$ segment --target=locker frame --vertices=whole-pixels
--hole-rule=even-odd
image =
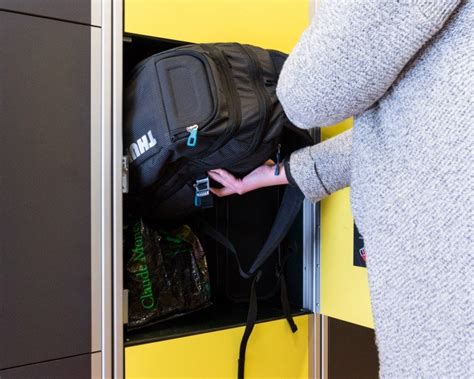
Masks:
[[[101,76],[100,84],[101,120],[100,142],[101,151],[100,158],[102,167],[101,172],[102,176],[101,185],[102,189],[101,193],[102,209],[101,216],[102,236],[101,247],[102,251],[101,262],[102,271],[101,338],[101,348],[100,359],[94,358],[91,365],[91,378],[99,377],[104,378],[115,377],[113,369],[114,359],[114,345],[115,337],[113,327],[113,310],[115,299],[113,292],[113,284],[114,266],[112,261],[114,256],[113,251],[113,227],[114,215],[112,178],[113,180],[112,161],[113,142],[112,137],[112,106],[113,94],[112,65],[114,60],[112,52],[112,7],[121,1],[101,0],[91,0],[91,22],[100,25],[100,43],[101,51],[99,64]],[[96,86],[98,83],[90,83]],[[95,373],[99,370],[100,374]]]
[[[112,365],[111,376],[119,378],[124,377],[124,342],[123,325],[125,317],[124,312],[124,306],[122,244],[122,219],[123,213],[122,194],[122,93],[123,85],[122,80],[123,58],[124,10],[123,0],[109,2],[104,0],[102,13],[103,40],[108,44],[102,48],[111,56],[110,71],[104,63],[103,74],[112,81],[108,86],[111,90],[110,103],[105,102],[102,109],[111,110],[111,131],[110,136],[112,143],[111,149],[112,163],[111,191],[112,195],[111,204],[112,266],[113,271],[112,280],[112,292],[113,296],[112,309],[112,352],[111,357]],[[316,378],[327,378],[327,357],[324,353],[327,349],[327,339],[321,339],[321,335],[327,327],[327,318],[319,314],[319,239],[319,205],[315,205],[305,200],[303,208],[303,306],[314,313],[314,326],[312,336],[310,336],[310,372],[314,373]],[[309,0],[310,19],[312,19],[318,0]],[[106,370],[103,370],[103,376],[108,377]],[[102,361],[106,362],[108,358],[104,356]],[[315,139],[318,134],[312,134]]]

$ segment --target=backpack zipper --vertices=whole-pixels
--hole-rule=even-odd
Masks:
[[[223,75],[226,88],[229,95],[229,104],[228,102],[230,116],[228,117],[233,121],[227,132],[215,143],[220,143],[219,147],[225,144],[232,136],[240,126],[241,120],[240,98],[237,92],[233,78],[233,73],[226,58],[221,50],[211,45],[202,44],[201,46],[213,59]]]
[[[198,135],[197,134],[199,126],[196,124],[189,126],[186,129],[186,130],[189,134],[188,138],[187,139],[187,146],[190,147],[195,147],[197,144]]]
[[[203,44],[199,46],[209,55],[216,65],[217,68],[223,78],[223,83],[225,87],[225,92],[229,95],[228,99],[229,119],[231,123],[224,134],[216,139],[210,147],[203,154],[199,154],[195,159],[201,158],[205,155],[213,152],[228,142],[228,141],[239,127],[241,122],[240,98],[237,92],[237,90],[233,81],[233,73],[229,66],[229,63],[220,50],[214,46]],[[192,142],[188,138],[194,138],[187,134],[192,134],[187,126],[183,132],[183,128],[177,130],[173,135],[174,140],[188,136],[187,146],[192,147],[188,142]],[[206,128],[212,124],[212,120],[208,120],[199,127],[202,129]],[[192,56],[203,55],[202,52],[192,51]],[[203,57],[209,67],[207,57]],[[188,55],[191,52],[187,51]]]
[[[251,64],[251,71],[254,78],[255,86],[259,103],[260,114],[259,119],[259,123],[257,127],[257,132],[253,141],[250,147],[247,151],[246,157],[253,153],[262,139],[265,127],[268,123],[268,117],[271,101],[263,83],[264,80],[262,70],[257,58],[254,54],[253,51],[245,46],[238,44],[239,47],[244,54],[247,55]],[[243,157],[241,155],[240,157],[223,160],[219,162],[220,167],[240,161]]]
[[[229,128],[229,131],[220,137],[205,151],[194,158],[195,161],[213,152],[228,142],[236,130],[240,127],[241,119],[240,99],[238,95],[237,90],[233,81],[233,75],[232,71],[229,67],[229,63],[221,51],[213,46],[204,44],[200,46],[213,60],[223,76],[226,88],[229,95],[229,107],[230,119],[234,121]],[[196,146],[198,137],[198,129],[201,127],[196,124],[186,128],[186,133],[188,133],[187,142],[187,146],[191,147]],[[186,160],[175,166],[175,170],[166,174],[155,183],[158,184],[166,181],[173,176],[175,172],[181,169],[186,163]],[[161,197],[163,201],[170,197],[174,192],[181,187],[180,181],[176,181]],[[199,52],[192,52],[195,54],[203,54]]]
[[[255,79],[256,90],[260,94],[257,97],[262,106],[262,99],[263,101],[263,106],[260,107],[260,122],[258,127],[257,134],[250,149],[249,148],[250,152],[253,152],[261,141],[263,136],[263,132],[268,123],[268,117],[270,101],[269,96],[265,88],[264,82],[263,72],[260,64],[257,58],[254,53],[251,49],[244,45],[239,45],[242,50],[249,58],[253,68],[253,75]]]
[[[278,144],[277,149],[276,157],[276,161],[274,173],[275,176],[279,176],[280,172],[280,168],[281,154],[281,144]]]
[[[238,45],[242,52],[248,56],[251,66],[251,73],[254,79],[260,113],[259,118],[259,123],[257,127],[257,132],[253,141],[245,156],[248,156],[254,152],[262,139],[265,127],[268,123],[269,109],[271,101],[265,88],[263,74],[262,70],[257,58],[253,52],[245,46]],[[224,75],[225,81],[231,101],[230,107],[234,113],[234,122],[229,129],[229,133],[222,135],[228,138],[218,138],[213,147],[219,142],[219,147],[224,145],[229,140],[240,125],[241,121],[240,107],[237,107],[238,100],[235,85],[231,85],[232,70],[229,68],[227,59],[224,58],[220,50],[210,45],[201,45],[204,50],[218,63]],[[180,187],[177,182],[167,191],[161,197],[163,202]],[[220,161],[218,166],[222,167],[227,164],[239,161],[244,157],[240,156]],[[171,173],[162,178],[161,182],[174,174]],[[215,150],[209,148],[204,154]],[[197,159],[202,157],[195,157]]]

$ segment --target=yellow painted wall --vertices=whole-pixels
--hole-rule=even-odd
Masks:
[[[320,292],[321,298],[321,313],[336,318],[364,326],[373,328],[373,324],[368,283],[367,270],[353,265],[353,218],[350,207],[350,190],[346,188],[331,195],[321,202],[321,288]],[[352,127],[352,118],[332,127],[322,129],[322,139],[326,139]]]
[[[253,44],[286,52],[290,51],[309,22],[309,0],[125,0],[125,31],[131,33],[158,36],[171,39],[192,42],[236,42]]]
[[[125,349],[126,367],[126,378],[235,378],[237,374],[237,360],[240,343],[244,327],[230,329],[130,347]],[[266,378],[308,378],[308,347],[310,324],[313,320],[313,315],[297,316],[295,320],[298,327],[297,333],[293,334],[290,329],[286,320],[280,320],[257,324],[251,336],[247,350],[245,375],[247,379]]]

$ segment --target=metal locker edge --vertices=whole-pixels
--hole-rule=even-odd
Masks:
[[[112,30],[112,4],[116,0],[91,0],[91,23],[101,27],[93,27],[100,35],[99,41],[94,43],[100,45],[100,56],[95,58],[101,60],[94,65],[94,70],[99,72],[91,84],[95,86],[101,85],[99,98],[93,99],[92,109],[100,108],[100,129],[93,133],[100,142],[100,160],[101,164],[100,175],[100,209],[101,241],[101,258],[100,265],[102,274],[101,287],[101,332],[100,355],[93,354],[91,378],[110,378],[115,377],[113,370],[113,343],[114,339],[113,322],[113,304],[112,279],[113,275],[112,248],[113,224],[112,185],[112,114],[111,110],[112,98],[112,42],[111,38]]]
[[[112,165],[111,169],[112,177],[112,186],[111,190],[112,196],[112,243],[113,257],[112,261],[113,271],[113,335],[113,378],[124,378],[124,336],[123,327],[124,323],[123,274],[123,249],[122,245],[123,237],[122,171],[122,105],[123,43],[123,17],[124,7],[123,0],[116,0],[111,2],[110,12],[107,16],[111,22],[110,37],[111,42],[109,55],[112,59],[110,76],[112,81],[111,86],[111,105],[110,103],[112,130],[111,138],[112,144]]]
[[[91,351],[93,354],[92,377],[96,378],[100,373],[100,369],[101,365],[98,364],[97,355],[102,349],[102,301],[104,298],[102,291],[103,285],[102,279],[104,275],[102,257],[103,253],[102,244],[104,239],[102,217],[103,208],[102,189],[102,183],[101,183],[103,164],[101,155],[103,150],[101,133],[102,129],[102,122],[101,117],[102,113],[101,104],[102,79],[101,72],[101,29],[93,26],[90,29],[90,88],[91,92],[90,97],[91,130],[90,134],[91,184],[90,200],[91,206],[91,320]]]

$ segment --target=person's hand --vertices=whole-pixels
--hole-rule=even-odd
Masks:
[[[276,185],[287,184],[288,182],[285,174],[283,165],[280,164],[280,171],[279,175],[275,175],[275,163],[271,160],[269,160],[254,170],[243,178],[237,178],[227,171],[223,169],[216,169],[208,172],[209,176],[217,182],[221,184],[224,188],[210,188],[212,193],[220,197],[236,194],[241,195],[259,188]]]

